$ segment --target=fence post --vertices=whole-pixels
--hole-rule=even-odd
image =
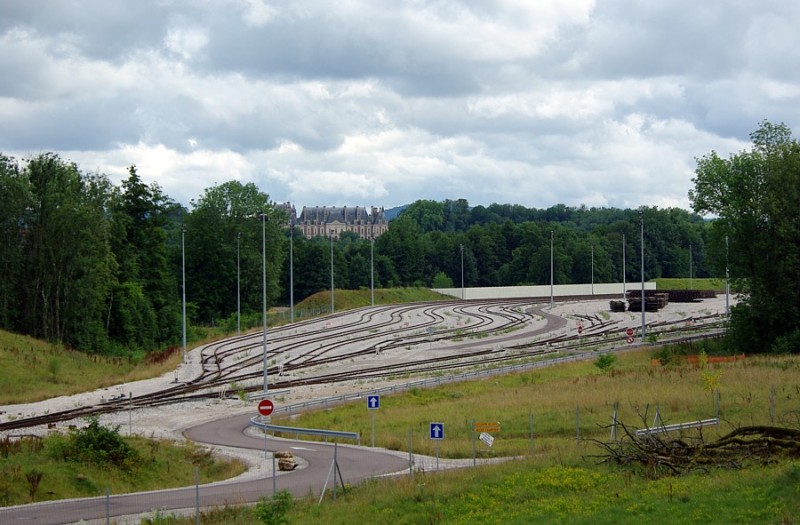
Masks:
[[[412,478],[413,476],[413,464],[412,441],[412,429],[409,429],[408,438],[409,461],[409,474]]]
[[[774,425],[775,407],[775,387],[774,383],[771,387],[770,398],[770,412],[769,410],[770,418],[770,423]]]
[[[471,422],[472,445],[472,451],[473,467],[477,466],[476,465],[476,440],[475,423],[475,419],[473,418]]]
[[[618,401],[615,401],[613,408],[612,424],[611,437],[611,441],[616,441],[617,439],[618,412]]]
[[[532,412],[533,411],[529,412],[529,420],[530,442],[530,450],[532,456],[534,449],[534,439],[533,418]]]
[[[195,510],[195,521],[196,525],[200,525],[200,501],[199,478],[199,467],[195,467],[195,483],[196,487]]]

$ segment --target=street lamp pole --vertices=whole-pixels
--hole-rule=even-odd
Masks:
[[[644,242],[643,213],[643,209],[640,209],[640,232],[641,254],[641,313],[642,319],[641,336],[642,342],[644,342],[646,333],[645,295],[645,287],[644,264]]]
[[[294,296],[293,273],[293,223],[290,217],[290,282],[290,323],[293,323],[295,315],[294,308]]]
[[[375,306],[374,293],[374,232],[371,232],[371,241],[370,248],[371,246],[370,261],[370,274],[371,289],[370,287],[371,293],[371,306]]]
[[[554,264],[553,260],[554,240],[554,232],[555,231],[551,230],[550,257],[550,308],[552,309],[554,305],[554,294],[553,290],[554,284]]]
[[[594,295],[594,259],[593,244],[591,244],[591,295]]]
[[[266,290],[266,244],[265,227],[267,220],[267,215],[261,212],[262,228],[262,312],[263,334],[263,389],[264,393],[268,393],[268,364],[267,331],[267,313]]]
[[[237,235],[237,335],[241,334],[240,333],[240,313],[241,309],[240,308],[241,304],[240,299],[240,243],[241,235],[240,231]]]
[[[184,239],[186,230],[185,225],[181,225],[181,251],[182,289],[182,357],[183,363],[187,362],[186,340],[187,336],[186,319],[186,293],[185,270],[185,243]]]
[[[623,233],[622,240],[622,265],[623,287],[623,300],[625,300],[627,291],[626,286],[626,238]]]
[[[465,298],[464,271],[464,248],[463,244],[460,244],[461,264],[461,299],[464,300]]]
[[[330,297],[330,313],[333,314],[334,312],[334,274],[333,251],[333,230],[330,230],[330,290],[331,288]]]
[[[726,312],[726,316],[730,314],[729,305],[730,281],[728,256],[729,250],[729,239],[727,233],[725,237],[726,255]]]

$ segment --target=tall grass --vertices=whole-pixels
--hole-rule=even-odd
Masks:
[[[715,393],[709,390],[709,376],[718,378],[720,415],[725,421],[718,429],[707,430],[710,436],[729,431],[732,425],[769,424],[771,411],[778,417],[789,417],[800,409],[800,357],[771,358],[751,356],[742,361],[710,365],[702,368],[680,362],[672,366],[655,366],[648,351],[621,353],[611,371],[601,372],[589,361],[463,383],[451,384],[434,389],[418,389],[399,395],[382,397],[380,410],[375,413],[375,445],[397,449],[404,449],[409,430],[413,435],[415,452],[433,454],[436,444],[427,439],[431,421],[445,423],[446,439],[439,445],[442,457],[469,457],[472,449],[471,421],[500,421],[501,429],[492,448],[479,446],[479,454],[486,457],[525,454],[530,450],[531,419],[536,450],[547,450],[563,439],[608,437],[615,403],[619,403],[618,419],[631,426],[641,427],[651,425],[658,410],[661,422],[673,423],[710,418],[716,415]],[[371,436],[371,417],[364,402],[347,405],[335,410],[313,412],[292,416],[291,426],[333,429],[360,432],[364,441]],[[771,406],[772,385],[776,390],[774,410]]]
[[[667,367],[654,365],[648,351],[621,353],[612,371],[601,372],[590,363],[567,364],[536,371],[382,397],[380,410],[375,414],[376,445],[405,451],[409,429],[413,429],[413,452],[435,455],[436,445],[426,438],[430,421],[445,422],[445,440],[440,444],[442,457],[470,457],[472,440],[470,425],[472,419],[502,423],[492,449],[478,442],[480,456],[525,457],[514,461],[453,471],[429,472],[372,480],[318,506],[312,496],[297,502],[287,515],[288,523],[299,525],[321,523],[330,525],[359,523],[438,524],[486,523],[490,524],[567,523],[590,524],[661,523],[666,524],[793,523],[800,514],[800,463],[794,459],[767,465],[749,465],[741,470],[713,470],[681,476],[652,479],[641,469],[622,469],[597,462],[600,451],[590,439],[608,440],[613,403],[619,401],[621,421],[632,426],[650,425],[657,406],[665,423],[688,421],[714,416],[714,394],[706,389],[705,374],[719,374],[721,427],[702,430],[708,441],[738,425],[760,424],[800,426],[800,356],[749,357],[743,361],[698,367],[679,361]],[[360,431],[364,442],[369,442],[370,417],[364,401],[293,417],[291,425]],[[209,525],[233,522],[249,525],[258,523],[250,509],[224,509],[204,513],[202,523]],[[581,412],[581,441],[576,440],[576,406]],[[531,414],[533,418],[534,441],[529,436]],[[194,523],[189,519],[175,523]]]

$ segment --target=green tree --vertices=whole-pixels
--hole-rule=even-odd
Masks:
[[[800,352],[800,332],[798,328],[800,309],[800,207],[800,144],[791,137],[791,130],[783,124],[776,125],[765,120],[751,136],[753,147],[750,151],[743,151],[724,159],[714,151],[698,159],[693,191],[689,195],[696,213],[717,215],[713,227],[720,232],[713,236],[718,242],[727,236],[730,242],[729,257],[731,272],[740,290],[745,292],[740,302],[733,308],[728,341],[738,351],[770,351],[778,339],[780,350]]]
[[[261,311],[262,297],[262,244],[266,244],[267,303],[273,305],[281,294],[279,284],[288,248],[288,241],[284,234],[285,214],[269,202],[269,197],[251,183],[244,185],[237,181],[230,181],[205,190],[204,194],[193,204],[193,209],[186,219],[185,245],[186,249],[187,298],[197,305],[200,322],[211,323],[236,311],[237,239],[240,247],[240,266],[242,309],[252,311]],[[261,212],[267,219],[262,232]]]
[[[46,153],[31,159],[24,170],[30,184],[31,204],[28,222],[21,226],[25,229],[23,245],[26,263],[23,268],[21,282],[24,288],[19,295],[21,316],[19,325],[22,332],[50,340],[54,340],[87,350],[101,350],[106,342],[104,322],[106,310],[106,301],[113,283],[113,270],[114,262],[109,243],[109,225],[106,212],[112,187],[106,177],[82,175],[75,164],[62,161],[57,155]]]
[[[134,166],[130,166],[128,178],[122,182],[121,189],[114,198],[112,208],[112,228],[111,243],[116,262],[116,282],[109,299],[107,330],[110,338],[123,346],[152,350],[166,343],[175,343],[179,320],[177,315],[179,295],[175,293],[177,277],[170,267],[166,241],[167,237],[168,211],[172,204],[155,184],[149,186],[143,183]]]
[[[0,155],[0,237],[2,241],[0,245],[0,327],[7,329],[15,329],[19,318],[19,297],[25,253],[23,249],[27,227],[30,223],[29,211],[32,204],[29,181],[13,159]]]

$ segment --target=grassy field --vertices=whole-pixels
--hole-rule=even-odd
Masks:
[[[691,289],[698,290],[713,290],[719,292],[725,292],[725,278],[695,278],[691,280],[687,278],[660,278],[654,280],[658,290],[687,290]]]
[[[649,351],[622,353],[611,370],[602,372],[590,362],[564,365],[536,371],[383,397],[375,418],[376,445],[406,451],[409,431],[413,432],[413,452],[435,455],[437,446],[427,438],[431,421],[444,422],[446,438],[440,444],[440,457],[470,457],[472,450],[471,420],[498,421],[502,424],[491,449],[478,441],[479,457],[519,456],[517,460],[495,465],[374,480],[353,488],[346,495],[318,506],[314,497],[295,502],[285,516],[290,524],[326,523],[330,525],[352,523],[354,515],[363,523],[426,524],[629,523],[753,523],[797,523],[800,518],[800,458],[785,458],[767,465],[752,463],[739,470],[714,469],[677,476],[640,467],[621,468],[599,462],[600,449],[592,440],[608,440],[613,404],[619,402],[619,421],[634,428],[651,424],[657,408],[665,424],[714,417],[715,401],[709,387],[719,387],[721,426],[703,429],[708,442],[741,425],[800,425],[800,357],[748,357],[743,360],[700,367],[681,362],[666,367],[653,364]],[[301,415],[291,419],[291,425],[361,431],[362,442],[370,443],[370,416],[364,403],[353,404]],[[205,524],[229,523],[247,525],[259,523],[251,509],[226,509],[211,510],[202,517]]]
[[[0,369],[4,371],[0,376],[0,405],[33,402],[64,395],[68,395],[160,375],[174,369],[180,361],[180,351],[166,356],[159,362],[145,360],[136,362],[132,359],[113,358],[91,355],[34,339],[0,330]]]

